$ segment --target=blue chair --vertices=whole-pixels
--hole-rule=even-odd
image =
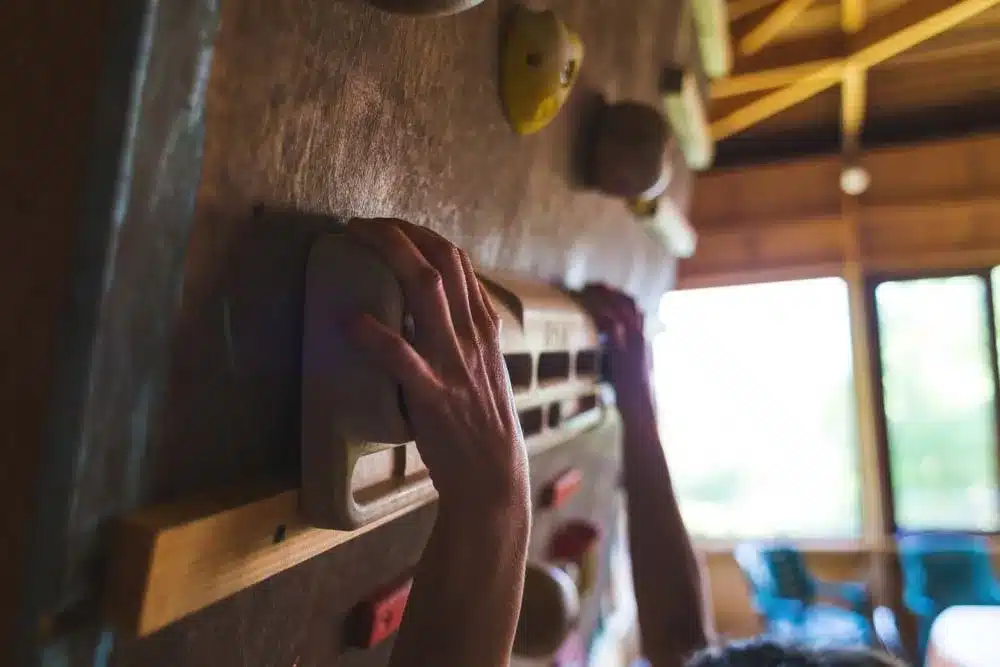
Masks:
[[[925,655],[931,627],[937,616],[948,607],[960,605],[972,606],[989,605],[1000,605],[1000,588],[994,576],[988,544],[986,540],[974,535],[955,533],[924,533],[905,536],[898,540],[898,549],[903,576],[903,602],[907,609],[918,618],[918,655],[922,660]]]
[[[752,600],[756,610],[766,622],[766,634],[778,640],[808,645],[841,646],[873,645],[872,625],[869,620],[869,595],[864,584],[852,582],[836,583],[820,581],[811,576],[800,553],[792,546],[781,544],[743,543],[734,550],[734,555],[749,584]],[[824,602],[820,598],[840,601],[844,606]]]

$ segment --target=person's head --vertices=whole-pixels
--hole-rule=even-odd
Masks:
[[[698,653],[691,658],[685,667],[906,667],[900,661],[892,657],[866,649],[808,648],[791,646],[764,640],[752,640],[707,649]]]

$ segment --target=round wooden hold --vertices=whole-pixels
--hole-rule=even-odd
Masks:
[[[666,153],[669,130],[666,122],[661,113],[651,106],[634,102],[622,102],[603,108],[596,124],[589,179],[596,188],[610,195],[628,199],[644,199],[662,184],[669,180],[670,165],[666,164]]]
[[[526,571],[523,599],[514,642],[513,652],[517,655],[529,658],[538,658],[551,656],[562,646],[579,614],[579,598],[575,584],[568,574],[557,567],[538,564],[529,564]]]
[[[370,4],[386,12],[417,16],[437,16],[455,14],[480,4],[483,0],[365,0]]]

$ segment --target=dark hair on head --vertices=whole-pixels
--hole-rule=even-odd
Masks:
[[[693,655],[686,667],[905,667],[894,658],[863,648],[855,648],[849,649],[793,646],[765,639],[756,639],[747,641],[733,643],[723,646],[710,648]]]

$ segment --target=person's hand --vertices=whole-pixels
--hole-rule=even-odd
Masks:
[[[413,437],[439,494],[436,520],[414,574],[413,584],[391,658],[392,667],[491,665],[508,665],[522,596],[531,519],[526,452],[499,343],[500,320],[464,253],[432,231],[399,220],[352,220],[347,233],[379,254],[400,281],[405,310],[412,322],[404,337],[362,314],[348,326],[356,343],[400,383]],[[448,618],[452,632],[445,642],[439,632],[442,618]]]
[[[592,284],[579,293],[579,299],[594,319],[599,330],[605,338],[605,354],[609,356],[610,379],[615,390],[619,405],[623,409],[644,409],[651,404],[651,369],[648,345],[644,333],[644,318],[634,301],[625,294],[602,285]]]
[[[412,319],[412,335],[408,341],[367,315],[361,315],[349,325],[355,342],[400,383],[414,439],[440,497],[440,513],[455,512],[482,518],[484,513],[524,512],[530,504],[527,457],[508,375],[499,345],[499,317],[475,275],[468,255],[434,232],[398,219],[351,220],[347,233],[379,254],[398,278],[403,293],[405,309]]]

